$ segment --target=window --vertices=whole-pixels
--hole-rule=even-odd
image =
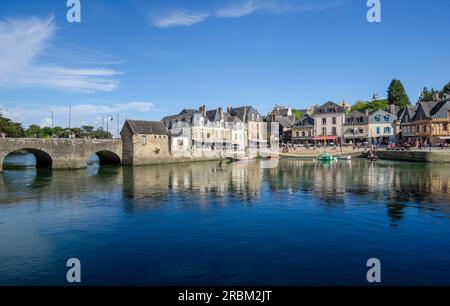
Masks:
[[[305,132],[302,132],[302,137],[305,137],[306,133],[305,135]]]
[[[376,129],[376,133],[378,136],[381,132],[381,131],[380,127],[377,127]]]
[[[333,136],[337,135],[337,131],[336,127],[333,127],[332,130],[332,135],[335,135]]]
[[[375,117],[375,121],[377,122],[381,122],[381,117],[382,116],[378,115],[376,116]]]
[[[387,122],[391,121],[390,120],[390,116],[389,115],[385,115],[387,116],[384,116],[384,120]]]
[[[322,136],[326,136],[326,127],[323,127],[322,130]]]
[[[334,124],[334,126],[337,122],[336,117],[332,117],[332,124]]]
[[[362,134],[364,133],[364,130],[363,129],[359,129],[359,133]]]
[[[327,121],[326,123],[326,118],[322,118],[322,124],[325,125],[326,125]]]
[[[448,124],[444,123],[446,124],[443,124],[443,131],[448,131]]]
[[[389,127],[385,127],[384,129],[384,133],[387,134],[391,133],[391,128]]]
[[[183,140],[177,140],[178,147],[179,146],[183,146]]]
[[[296,137],[299,137],[299,132],[296,132]]]
[[[144,135],[142,135],[141,139],[141,143],[142,145],[146,145],[147,141],[147,137]]]

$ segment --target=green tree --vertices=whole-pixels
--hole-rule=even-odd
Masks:
[[[385,110],[388,106],[388,100],[375,100],[366,102],[360,100],[355,103],[352,108],[351,111],[356,111],[354,110],[364,113],[367,109],[370,113],[372,111],[381,110]]]
[[[425,86],[421,93],[419,98],[419,102],[429,102],[433,100],[433,96],[436,91],[433,88],[431,91],[426,87]]]
[[[296,109],[292,109],[292,112],[294,116],[295,120],[298,120],[302,118],[303,117],[303,113],[300,110]]]
[[[450,94],[450,80],[444,87],[442,91],[443,93]]]
[[[87,133],[88,133],[88,134],[93,132],[94,128],[93,126],[88,126],[84,125],[81,127],[82,131],[83,131]]]
[[[24,136],[24,131],[20,123],[12,122],[9,118],[3,117],[1,113],[0,116],[0,133],[4,133],[7,137],[13,138],[22,137]]]
[[[41,130],[40,126],[33,124],[32,123],[25,131],[25,136],[30,138],[34,138],[41,135]]]
[[[394,79],[391,83],[388,89],[388,101],[390,105],[395,105],[401,107],[405,107],[410,104],[410,101],[408,96],[407,95],[404,87],[400,80]]]
[[[53,129],[50,127],[43,127],[41,130],[40,136],[43,138],[48,138],[52,137],[53,133]]]
[[[367,103],[364,101],[360,100],[356,102],[353,106],[351,110],[351,111],[355,111],[364,112],[367,108]]]

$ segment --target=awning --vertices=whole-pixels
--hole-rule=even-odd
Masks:
[[[439,139],[444,140],[450,140],[450,136],[442,136],[444,137],[439,137]]]
[[[325,140],[336,140],[337,138],[337,136],[318,136],[314,137],[314,140],[322,141]]]

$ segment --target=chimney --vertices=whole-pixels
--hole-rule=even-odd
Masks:
[[[220,117],[223,121],[225,118],[224,112],[222,107],[219,107],[218,109],[220,116]]]
[[[369,110],[367,109],[365,109],[365,115],[368,116],[369,116]]]
[[[203,105],[199,107],[199,110],[203,116],[206,116],[206,108],[204,104]]]
[[[232,108],[233,107],[229,106],[227,108],[227,113],[229,113],[230,114],[232,110]]]
[[[396,114],[395,107],[395,105],[394,104],[390,104],[388,109],[389,113],[394,114]]]
[[[248,108],[244,107],[243,122],[247,122],[247,109]]]
[[[439,94],[441,93],[437,92],[433,92],[433,98],[432,96],[433,102],[437,102],[441,99],[439,99]]]

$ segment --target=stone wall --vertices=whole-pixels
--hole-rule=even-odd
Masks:
[[[169,135],[132,135],[132,141],[133,153],[132,158],[133,160],[132,165],[148,165],[153,164],[164,163],[169,161],[173,158],[170,152]]]
[[[419,162],[438,163],[450,163],[450,152],[448,151],[438,152],[440,151],[435,151],[431,152],[424,149],[423,151],[379,151],[376,153],[380,159],[399,161]]]

